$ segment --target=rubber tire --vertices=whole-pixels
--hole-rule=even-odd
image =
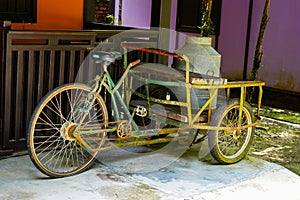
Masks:
[[[247,134],[246,139],[241,147],[235,154],[231,155],[224,155],[221,149],[219,142],[219,137],[222,132],[223,131],[211,130],[208,131],[208,142],[211,154],[215,160],[221,164],[230,164],[238,162],[244,158],[249,150],[252,144],[254,136],[254,131],[255,127],[253,126],[242,130],[247,130]],[[234,109],[238,109],[236,110],[239,111],[240,99],[232,99],[220,106],[215,112],[212,117],[211,126],[215,126],[219,127],[221,124],[224,118],[228,113]],[[254,121],[254,115],[251,106],[246,102],[244,102],[243,107],[243,114],[246,118],[247,123],[242,125],[252,124]]]
[[[64,171],[62,172],[53,170],[48,168],[44,162],[40,160],[35,148],[35,142],[34,144],[35,136],[35,131],[36,131],[35,127],[39,117],[43,110],[46,106],[56,95],[68,90],[75,89],[83,90],[87,92],[91,91],[91,87],[81,84],[65,84],[54,89],[44,96],[34,111],[31,118],[29,125],[27,136],[27,146],[29,155],[36,168],[44,174],[53,178],[67,177],[73,175],[78,174],[88,169],[94,162],[97,156],[98,152],[92,152],[88,153],[82,146],[78,147],[88,155],[82,164],[76,168],[69,171]],[[103,120],[104,122],[108,120],[108,116],[106,107],[104,102],[101,96],[97,96],[97,101],[99,106],[102,111],[103,115]],[[75,150],[79,151],[78,149]]]

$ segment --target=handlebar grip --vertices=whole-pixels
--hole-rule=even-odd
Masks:
[[[140,63],[141,62],[139,58],[138,60],[131,62],[129,65],[132,67]]]

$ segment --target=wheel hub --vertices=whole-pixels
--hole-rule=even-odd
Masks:
[[[239,139],[241,135],[240,132],[241,131],[235,130],[234,130],[232,134],[234,139]]]
[[[61,136],[66,140],[73,141],[77,140],[76,139],[74,135],[74,132],[77,126],[77,124],[72,122],[65,122],[61,128],[60,130]]]
[[[224,135],[227,136],[231,137],[229,136],[232,136],[235,140],[236,138],[236,140],[240,138],[241,134],[239,130],[233,130],[231,131],[224,131]]]

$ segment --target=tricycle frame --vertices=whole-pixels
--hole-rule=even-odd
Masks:
[[[114,148],[131,146],[146,145],[184,140],[187,136],[176,134],[180,131],[190,132],[196,132],[193,142],[197,143],[196,137],[199,130],[208,130],[209,138],[211,145],[217,145],[218,135],[217,131],[224,131],[227,135],[232,133],[234,139],[240,138],[240,131],[251,129],[249,138],[247,137],[248,143],[252,143],[253,135],[253,131],[252,127],[260,123],[260,111],[264,82],[258,81],[235,81],[229,82],[225,79],[218,78],[214,79],[195,78],[190,76],[190,68],[188,56],[153,49],[134,47],[123,44],[124,53],[124,62],[125,70],[123,74],[115,85],[107,69],[112,61],[102,60],[95,50],[95,62],[102,62],[104,71],[103,75],[97,75],[91,88],[85,86],[69,85],[63,86],[50,92],[40,103],[35,110],[29,125],[28,138],[28,148],[31,159],[40,171],[52,177],[58,177],[69,176],[80,172],[87,168],[97,156],[98,152]],[[162,81],[151,78],[142,78],[134,71],[136,66],[141,60],[134,61],[127,65],[127,53],[128,49],[141,51],[166,56],[170,56],[185,62],[186,66],[184,81]],[[134,94],[150,103],[153,102],[158,104],[185,107],[187,111],[187,116],[175,115],[176,117],[153,115],[149,109],[149,116],[155,116],[155,119],[166,118],[168,123],[174,127],[161,128],[156,124],[155,128],[147,130],[141,130],[137,124],[133,119],[134,116],[139,114],[145,118],[145,111],[138,113],[137,108],[130,108],[130,97]],[[49,136],[49,139],[45,139],[45,145],[42,141],[45,137],[41,127],[44,121],[51,120],[47,117],[40,120],[41,116],[47,112],[42,111],[50,107],[47,103],[57,104],[54,109],[63,107],[61,101],[61,96],[57,97],[61,92],[68,91],[63,88],[78,88],[88,93],[81,100],[75,109],[72,105],[69,112],[76,112],[81,113],[79,122],[75,122],[72,118],[73,114],[69,114],[64,117],[62,111],[58,114],[63,118],[60,125],[50,122],[50,128],[54,125],[54,134]],[[213,110],[213,100],[218,94],[219,90],[226,90],[226,98],[229,99],[231,90],[235,88],[240,88],[239,102],[233,102],[230,107],[238,110],[238,123],[234,126],[220,126],[220,124],[215,118],[212,124]],[[74,145],[75,149],[80,149],[80,156],[84,157],[84,163],[79,163],[71,169],[66,169],[58,170],[59,166],[55,163],[53,168],[49,168],[47,163],[52,161],[44,161],[50,153],[54,155],[49,159],[63,159],[66,157],[71,158],[72,155],[60,157],[60,153],[54,153],[62,151],[57,145],[51,150],[53,143],[46,144],[54,138],[59,144],[61,140],[63,145],[66,143]],[[152,97],[149,93],[149,85],[152,84],[162,86],[181,87],[185,89],[186,95],[184,101],[177,101]],[[252,88],[257,86],[259,89],[256,118],[254,120],[250,119],[246,125],[241,124],[244,119],[245,107],[247,116],[249,106],[246,102],[246,96],[248,88]],[[192,104],[191,89],[199,89],[209,91],[209,97],[196,113],[192,113]],[[213,148],[211,152],[219,162],[228,164],[240,161],[251,146],[248,144],[242,147],[243,152],[235,158],[231,158],[219,152],[219,148]],[[96,101],[98,103],[103,112],[103,121],[97,124],[89,124],[84,121],[87,119]],[[108,121],[107,114],[107,109],[101,96],[102,92],[110,94],[115,120],[111,122]],[[137,77],[146,83],[145,94],[131,90],[132,78]],[[152,136],[159,136],[168,134],[174,137],[156,137],[152,140]],[[86,158],[82,151],[88,151],[92,156]],[[207,120],[201,121],[198,119],[205,113]],[[116,132],[117,137],[106,137],[111,133]],[[93,134],[99,135],[96,137],[84,137]],[[112,59],[113,55],[107,54],[102,54]],[[91,141],[97,144],[96,147],[89,144]],[[129,79],[128,73],[132,71],[132,75]],[[119,108],[118,103],[122,109],[123,115]],[[45,129],[45,134],[50,131]],[[42,149],[44,144],[47,149]],[[252,118],[251,112],[248,117]],[[93,58],[93,51],[90,56]]]
[[[115,122],[124,122],[120,115],[120,112],[116,102],[119,102],[123,108],[128,107],[128,100],[124,100],[124,99],[118,90],[123,84],[130,84],[127,78],[129,71],[141,61],[138,60],[127,65],[127,57],[126,55],[127,49],[131,49],[141,51],[153,53],[165,56],[171,56],[182,60],[186,63],[185,82],[167,82],[149,79],[142,79],[147,84],[154,84],[162,86],[186,87],[186,102],[174,101],[159,99],[143,95],[136,92],[137,95],[148,100],[149,101],[161,104],[182,106],[187,108],[187,117],[184,125],[179,128],[170,128],[158,130],[154,130],[150,132],[141,131],[133,119],[130,123],[134,129],[127,135],[136,139],[135,141],[123,142],[127,138],[118,138],[119,143],[113,144],[113,146],[109,145],[105,147],[100,147],[100,149],[94,149],[87,145],[83,139],[81,139],[80,134],[75,134],[75,137],[90,151],[97,151],[119,147],[145,145],[170,141],[173,138],[162,138],[144,141],[137,138],[154,135],[161,135],[174,132],[194,129],[211,130],[236,131],[255,126],[260,123],[260,111],[264,82],[260,81],[237,81],[227,82],[227,80],[223,81],[222,84],[214,84],[214,82],[206,79],[201,80],[197,79],[190,79],[189,65],[189,61],[188,57],[184,55],[180,55],[163,51],[123,45],[124,51],[124,66],[127,66],[123,74],[116,85],[112,79],[106,67],[104,67],[104,75],[96,77],[95,81],[100,83],[92,90],[93,95],[100,94],[103,86],[110,95],[112,100],[112,104],[116,120]],[[227,89],[227,98],[230,99],[230,91],[234,88],[240,88],[240,102],[238,126],[234,127],[222,127],[210,125],[212,113],[212,102],[220,89]],[[259,87],[259,92],[257,106],[256,122],[243,126],[241,124],[242,110],[245,101],[248,88],[252,88],[255,87]],[[191,109],[191,96],[190,92],[192,88],[207,90],[209,91],[209,98],[204,105],[202,105],[197,113],[193,117]],[[205,110],[207,110],[207,122],[197,122],[198,118],[202,115]],[[93,132],[97,131],[106,133],[118,130],[116,126],[114,129],[89,130]],[[128,109],[123,109],[128,120],[132,115]],[[122,91],[123,97],[126,92],[127,99],[132,93],[132,91]],[[132,87],[127,85],[126,89]],[[197,82],[201,82],[201,84],[197,84]],[[175,123],[176,121],[169,119]],[[110,124],[108,121],[106,125]]]
[[[252,126],[254,126],[260,123],[260,110],[263,91],[262,87],[266,84],[261,81],[235,81],[227,82],[227,80],[224,81],[223,84],[214,84],[214,82],[206,79],[202,80],[197,79],[190,79],[190,64],[189,60],[187,56],[156,50],[144,48],[135,47],[123,44],[123,47],[127,53],[127,48],[129,49],[147,52],[165,56],[171,56],[178,59],[182,60],[186,63],[185,78],[185,83],[181,85],[176,82],[164,82],[153,80],[147,80],[144,82],[151,83],[166,86],[180,86],[186,88],[186,102],[173,102],[164,100],[156,99],[150,99],[153,101],[158,103],[167,104],[178,105],[187,107],[188,113],[188,124],[190,128],[202,129],[211,130],[227,130],[225,129],[234,130],[238,130]],[[211,116],[212,112],[212,102],[218,93],[218,90],[222,89],[226,89],[227,93],[227,99],[231,98],[230,97],[231,89],[236,88],[240,88],[240,110],[239,125],[241,118],[241,111],[247,96],[247,88],[259,87],[259,91],[257,103],[257,111],[256,116],[258,121],[249,126],[229,127],[217,127],[209,126]],[[191,88],[203,89],[209,91],[210,96],[206,103],[201,107],[195,116],[192,116],[191,105],[191,96],[190,92]],[[208,108],[208,123],[196,123],[197,120],[206,108]],[[127,61],[125,56],[124,66],[126,66]],[[202,84],[197,84],[197,82],[202,82]]]

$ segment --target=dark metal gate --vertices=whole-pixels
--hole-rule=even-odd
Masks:
[[[93,48],[96,37],[96,33],[72,32],[28,32],[10,31],[7,35],[6,63],[2,70],[3,81],[1,90],[3,95],[1,115],[1,125],[0,134],[2,142],[2,149],[14,149],[15,151],[25,149],[26,143],[26,136],[27,128],[32,112],[39,101],[48,91],[61,84],[73,81],[77,72],[89,49]]]
[[[50,90],[64,83],[73,82],[81,64],[90,50],[97,44],[101,42],[108,51],[112,45],[119,44],[125,41],[128,43],[132,42],[136,45],[145,43],[150,47],[156,47],[157,43],[158,32],[140,31],[131,31],[128,35],[124,34],[122,38],[114,38],[119,41],[105,40],[108,38],[123,31],[117,30],[100,30],[98,31],[82,31],[74,32],[66,31],[62,32],[12,31],[3,34],[2,36],[7,36],[7,41],[1,50],[3,60],[0,68],[0,156],[15,151],[26,149],[26,136],[30,118],[34,109],[42,97]],[[151,38],[157,38],[152,41],[139,40],[127,41],[132,35]],[[116,80],[123,70],[119,66],[112,69],[113,78]],[[138,55],[146,58],[144,59],[149,61],[149,56],[145,55]]]

